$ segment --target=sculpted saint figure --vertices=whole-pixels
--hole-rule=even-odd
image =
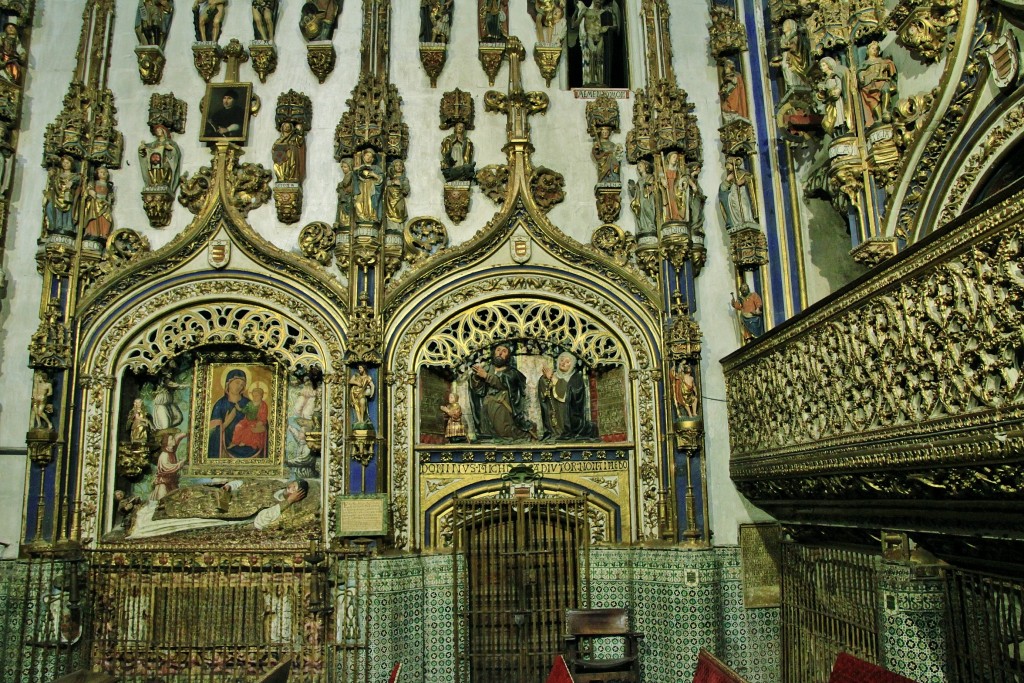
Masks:
[[[272,150],[273,165],[276,181],[283,183],[301,183],[305,176],[305,140],[301,125],[296,125],[289,121],[283,121],[281,125],[279,138],[274,142]]]
[[[180,170],[181,154],[179,146],[171,139],[167,127],[157,124],[153,129],[156,139],[148,143],[140,143],[138,153],[141,160],[140,166],[145,186],[150,187],[166,187],[172,194],[176,191],[180,177]]]
[[[461,405],[460,406],[458,395],[451,392],[448,396],[448,403],[444,405],[440,406],[440,410],[445,417],[445,436],[448,443],[464,443],[467,438],[467,432],[465,422]]]
[[[105,242],[112,230],[113,212],[113,206],[115,199],[114,187],[109,178],[109,170],[104,166],[98,166],[95,171],[95,178],[88,186],[86,190],[85,209],[86,222],[83,236],[98,241]]]
[[[445,180],[449,182],[456,181],[472,180],[475,175],[474,146],[467,136],[465,124],[460,121],[455,123],[453,132],[442,140],[441,147],[441,169]]]
[[[52,429],[52,422],[47,413],[50,408],[50,400],[53,393],[53,386],[47,376],[41,371],[35,371],[33,379],[33,387],[31,399],[31,429]]]
[[[850,130],[850,110],[848,100],[847,69],[830,56],[820,59],[819,65],[823,75],[822,81],[818,84],[815,95],[822,107],[823,115],[822,126],[826,133],[839,135]]]
[[[44,194],[44,227],[48,232],[66,235],[75,235],[76,228],[75,224],[76,202],[79,195],[81,180],[81,175],[74,170],[72,157],[62,156],[60,160],[60,168],[51,168],[48,173],[48,180],[46,190]]]
[[[389,227],[396,227],[400,229],[408,218],[406,198],[410,193],[410,183],[406,174],[403,160],[395,159],[389,165],[384,194],[384,211]]]
[[[622,154],[622,147],[610,141],[611,127],[602,125],[598,130],[598,136],[595,140],[592,147],[592,158],[597,168],[598,183],[616,183],[620,181],[620,161]]]
[[[302,7],[300,21],[300,29],[303,36],[307,41],[313,41],[330,40],[333,36],[340,5],[337,0],[307,0]]]
[[[745,168],[743,158],[736,156],[731,156],[726,159],[725,170],[725,177],[720,185],[719,194],[719,200],[725,217],[726,229],[730,231],[742,228],[759,227],[759,215],[757,207],[755,178],[752,173]]]
[[[256,40],[271,41],[274,39],[276,28],[276,21],[278,9],[278,0],[252,0],[252,12],[254,36]]]
[[[881,56],[879,42],[873,41],[867,46],[865,58],[858,70],[857,76],[861,99],[863,103],[865,125],[870,126],[877,121],[888,121],[890,117],[891,105],[891,95],[896,92],[895,79],[897,74],[895,65],[892,60]]]
[[[743,339],[744,343],[748,342],[763,335],[764,331],[763,308],[763,303],[759,294],[750,290],[749,286],[745,282],[740,285],[739,300],[731,296],[731,305],[738,313],[743,329]]]
[[[173,0],[139,0],[138,4],[135,27],[136,36],[141,45],[157,46],[164,48],[174,9]]]
[[[558,356],[556,370],[547,365],[542,368],[542,375],[538,382],[538,400],[540,404],[544,430],[543,439],[568,440],[589,439],[597,437],[597,427],[589,420],[590,412],[587,385],[582,373],[576,368],[576,359],[570,352],[564,352]]]
[[[807,86],[807,75],[808,65],[806,45],[798,23],[793,18],[784,20],[779,41],[779,48],[781,55],[779,64],[783,75],[783,81],[788,88],[803,87]]]
[[[354,182],[353,159],[348,157],[340,159],[340,167],[342,174],[342,179],[337,186],[336,190],[338,198],[338,205],[337,218],[336,222],[338,227],[350,227],[352,219],[354,192]]]
[[[638,240],[651,237],[657,239],[656,217],[657,209],[657,186],[651,168],[650,161],[642,160],[637,163],[638,178],[636,181],[630,180],[628,186],[631,199],[630,205],[635,215],[637,223],[637,236]]]
[[[470,378],[470,388],[474,398],[474,413],[477,435],[481,438],[516,439],[534,439],[534,426],[526,414],[526,376],[512,365],[511,351],[507,346],[499,345],[494,348],[492,360],[489,365],[477,364],[473,366]]]
[[[610,32],[615,33],[620,29],[620,15],[616,1],[611,0],[606,8],[604,0],[591,0],[589,7],[583,0],[577,0],[575,14],[572,27],[578,31],[578,40],[581,48],[583,85],[600,87],[609,85],[606,58],[606,34]]]
[[[364,426],[370,424],[368,408],[369,400],[375,394],[375,386],[372,376],[368,374],[365,365],[359,365],[356,370],[350,377],[348,382],[350,390],[350,396],[353,413],[353,426]]]
[[[356,220],[362,222],[378,222],[381,216],[380,211],[380,204],[381,192],[384,181],[384,175],[380,166],[376,160],[376,152],[370,148],[366,148],[360,154],[361,164],[355,169],[353,206]]]
[[[16,85],[20,85],[22,73],[25,64],[26,52],[21,42],[17,25],[8,22],[3,29],[3,33],[0,37],[0,62],[2,69],[0,76]]]
[[[196,40],[200,42],[218,42],[228,0],[194,0],[193,7],[194,21],[196,32]]]

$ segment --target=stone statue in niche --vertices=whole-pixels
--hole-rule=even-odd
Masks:
[[[478,439],[527,440],[536,438],[535,424],[527,417],[526,394],[526,376],[515,367],[511,350],[508,346],[499,345],[494,348],[491,362],[487,364],[478,363],[471,368],[470,382]]]
[[[729,232],[744,228],[759,228],[759,215],[756,194],[756,182],[752,173],[745,168],[744,159],[738,156],[729,156],[725,164],[725,176],[720,186],[719,193],[719,200],[725,219],[725,227]]]
[[[740,284],[739,297],[731,296],[731,305],[738,315],[742,328],[742,336],[744,344],[764,335],[763,302],[761,296],[756,292],[751,290],[748,284],[744,282]]]
[[[547,45],[561,45],[566,35],[565,0],[529,0],[527,8],[534,20],[538,42]]]
[[[423,43],[445,44],[449,43],[453,5],[454,0],[421,0],[420,9],[420,33],[419,40]]]
[[[686,173],[685,160],[678,151],[672,150],[666,156],[657,158],[660,163],[660,182],[662,217],[663,222],[677,222],[683,220],[685,209],[685,199],[682,195],[684,177]]]
[[[196,41],[201,42],[218,42],[220,35],[228,0],[194,0],[193,7],[194,23],[196,34]]]
[[[75,220],[77,201],[81,187],[81,175],[75,168],[73,159],[67,155],[60,157],[60,168],[51,167],[48,172],[47,185],[44,194],[44,231],[48,234],[57,234],[74,236],[76,231]]]
[[[153,127],[153,132],[156,137],[153,141],[146,143],[140,143],[138,152],[141,160],[140,168],[145,186],[165,188],[172,195],[176,192],[180,178],[181,153],[180,148],[171,138],[170,132],[166,126],[158,124]]]
[[[85,193],[85,219],[84,238],[105,243],[112,231],[113,219],[113,207],[115,200],[114,186],[109,177],[109,170],[103,165],[96,167],[93,180],[88,184]]]
[[[349,157],[341,158],[339,163],[342,174],[342,179],[337,186],[336,190],[338,198],[338,207],[336,224],[337,228],[347,228],[351,226],[354,194],[354,168],[353,159]]]
[[[480,42],[506,42],[508,35],[508,0],[479,0],[479,16],[480,20],[479,31]]]
[[[597,427],[589,420],[590,406],[587,385],[582,372],[576,367],[576,358],[570,352],[563,352],[558,356],[555,368],[548,365],[542,366],[542,375],[537,382],[537,393],[541,411],[544,440],[568,440],[591,439],[597,437]]]
[[[273,41],[275,35],[278,9],[278,0],[251,0],[252,4],[252,15],[254,36],[256,40],[269,41]]]
[[[687,173],[683,182],[687,204],[687,214],[686,221],[691,231],[691,235],[704,234],[704,204],[707,196],[701,190],[698,179],[703,165],[699,162],[691,162],[686,165]]]
[[[724,118],[728,120],[737,117],[749,120],[749,110],[745,82],[742,74],[733,60],[727,57],[721,57],[718,62],[719,72],[719,89],[721,108]]]
[[[638,241],[647,238],[657,239],[656,215],[657,211],[657,189],[650,162],[646,160],[642,160],[637,163],[638,180],[629,180],[628,187],[631,199],[630,205],[635,215],[637,228],[636,227]]]
[[[623,152],[622,146],[611,141],[610,137],[612,130],[610,126],[605,125],[598,127],[598,134],[593,143],[591,155],[597,169],[597,183],[620,183],[620,165]]]
[[[33,386],[30,405],[31,429],[44,429],[49,430],[53,428],[52,422],[49,416],[53,409],[50,403],[53,392],[53,384],[45,373],[36,369],[33,378]]]
[[[21,41],[17,25],[10,22],[3,27],[3,33],[0,37],[0,62],[2,69],[0,76],[14,85],[20,85],[25,64],[26,52]]]
[[[128,415],[128,422],[129,440],[132,446],[144,446],[148,444],[151,427],[151,421],[141,398],[136,398],[133,402],[132,406]]]
[[[174,10],[173,0],[139,0],[136,17],[135,32],[140,45],[156,46],[163,49],[165,46]]]
[[[372,377],[368,372],[365,365],[359,365],[348,380],[353,418],[352,426],[356,428],[370,426],[369,411],[369,401],[375,394],[375,384]]]
[[[580,47],[582,62],[582,86],[605,87],[610,85],[610,46],[622,26],[621,11],[617,0],[591,0],[589,5],[582,0],[577,0],[572,26]]]
[[[377,162],[377,154],[372,148],[366,148],[359,153],[360,164],[354,169],[353,204],[355,219],[360,222],[379,222],[381,215],[381,195],[384,182],[384,175],[381,167]]]
[[[464,418],[458,395],[454,393],[450,393],[447,398],[448,403],[440,406],[440,410],[445,418],[445,429],[444,434],[448,443],[463,443],[467,441],[467,432]]]
[[[671,385],[673,403],[678,420],[687,417],[696,417],[698,413],[699,399],[692,367],[689,363],[684,362],[670,368],[669,377]]]
[[[879,43],[873,40],[866,48],[866,55],[857,72],[857,77],[863,109],[865,125],[870,126],[878,121],[887,122],[891,119],[892,96],[896,91],[895,81],[897,74],[896,67],[892,60],[881,55]]]
[[[446,182],[471,180],[475,177],[474,146],[466,132],[466,125],[461,120],[455,123],[453,132],[442,140],[441,147],[441,169]]]
[[[779,56],[776,61],[783,75],[783,81],[787,89],[806,88],[808,67],[807,47],[802,30],[795,19],[789,18],[784,21],[779,39]]]
[[[410,194],[410,183],[405,171],[405,165],[403,159],[395,159],[389,164],[384,192],[384,213],[388,228],[401,230],[408,218],[408,212],[405,198]]]
[[[273,165],[276,180],[280,183],[302,183],[305,176],[305,135],[301,124],[285,120],[280,125],[280,135],[273,145],[272,151]]]
[[[339,3],[335,0],[308,0],[302,7],[300,19],[300,29],[303,36],[307,41],[315,41],[330,40],[333,36],[339,11]]]
[[[850,119],[851,112],[849,102],[848,69],[832,57],[825,57],[820,60],[819,65],[823,76],[816,89],[815,96],[821,108],[823,117],[822,126],[826,133],[838,136],[851,130]]]

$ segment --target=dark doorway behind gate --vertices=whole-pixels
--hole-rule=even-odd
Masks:
[[[589,537],[585,498],[493,498],[455,501],[454,519],[457,537],[454,544],[456,573],[455,601],[456,683],[539,683],[545,680],[555,656],[562,653],[565,609],[580,607],[589,572]],[[460,596],[460,585],[466,588]]]

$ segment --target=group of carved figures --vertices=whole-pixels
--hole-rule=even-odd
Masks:
[[[702,166],[699,162],[686,163],[680,152],[674,150],[665,155],[656,157],[654,163],[642,158],[637,164],[637,181],[630,180],[628,184],[632,207],[637,221],[637,237],[658,237],[658,226],[670,221],[686,223],[693,230],[702,231],[704,223],[704,206],[705,196],[699,186],[698,179]]]
[[[66,155],[60,158],[60,165],[49,169],[43,203],[44,209],[44,229],[47,233],[75,237],[79,218],[83,218],[84,238],[104,242],[112,231],[115,194],[108,168],[101,165],[95,168],[92,176],[83,182],[82,174],[76,170],[74,160]]]
[[[338,200],[337,222],[339,226],[350,226],[352,219],[359,223],[379,223],[385,220],[389,226],[402,226],[408,218],[406,199],[411,190],[403,159],[399,158],[390,161],[385,172],[377,152],[371,148],[364,148],[354,158],[344,157],[340,162],[343,177],[337,188]]]
[[[139,0],[136,14],[135,29],[139,44],[164,48],[166,42],[174,12],[173,0]],[[328,40],[332,37],[340,9],[338,0],[305,0],[300,13],[300,31],[307,41]],[[200,42],[219,42],[229,0],[193,0],[192,9],[196,40]],[[273,41],[277,28],[280,0],[250,0],[254,38],[260,41]],[[450,11],[451,0],[445,0],[440,3],[447,2]]]
[[[560,353],[554,364],[544,364],[535,389],[541,420],[539,427],[528,415],[528,386],[526,375],[515,366],[512,351],[508,346],[499,345],[494,348],[490,363],[477,363],[470,368],[469,388],[476,439],[511,441],[536,440],[590,440],[598,437],[597,425],[591,420],[588,383],[573,354],[566,352]],[[446,421],[445,434],[448,441],[454,443],[464,442],[467,438],[465,415],[457,394],[451,392],[440,409]]]

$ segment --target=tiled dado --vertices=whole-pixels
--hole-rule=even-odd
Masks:
[[[645,634],[641,649],[644,683],[673,683],[692,679],[699,649],[703,647],[713,652],[744,675],[752,683],[774,683],[780,679],[779,610],[774,608],[745,609],[743,605],[740,580],[738,547],[688,550],[678,548],[595,548],[591,550],[591,587],[594,607],[630,606],[634,617],[634,627]]]
[[[889,669],[920,683],[940,683],[947,680],[947,657],[945,633],[945,590],[943,581],[937,577],[920,578],[915,576],[913,567],[885,562],[880,571],[880,585],[881,613],[880,635],[883,664]]]

